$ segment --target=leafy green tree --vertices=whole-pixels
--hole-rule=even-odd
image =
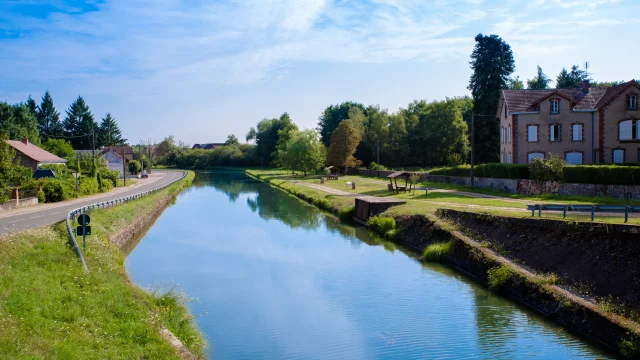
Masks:
[[[507,88],[510,89],[520,90],[525,88],[524,87],[523,83],[518,76],[514,77],[510,77],[508,80]]]
[[[127,141],[127,139],[124,139],[116,121],[109,112],[102,120],[97,130],[97,142],[96,147],[105,146],[117,146],[124,145]]]
[[[272,161],[277,159],[276,151],[280,134],[279,131],[283,129],[290,129],[294,125],[288,113],[284,113],[279,119],[265,119],[258,123],[255,139],[256,141],[256,151],[262,165],[265,166],[269,165]]]
[[[19,103],[11,105],[5,102],[0,102],[0,134],[4,134],[9,139],[16,140],[27,139],[38,146],[40,142],[37,126],[37,121],[35,117],[30,111],[27,105],[23,103]]]
[[[407,136],[408,134],[403,113],[398,111],[398,113],[389,115],[388,138],[383,149],[384,157],[388,166],[397,167],[407,164],[407,159],[410,149],[409,149]]]
[[[133,175],[137,174],[141,171],[142,167],[142,166],[139,161],[135,160],[131,160],[130,162],[129,160],[128,171]]]
[[[63,122],[64,131],[66,136],[70,138],[70,141],[74,149],[83,150],[93,148],[93,133],[98,130],[98,125],[94,119],[93,115],[82,97],[80,95],[70,106],[68,110],[66,110],[66,117]]]
[[[317,128],[321,134],[323,143],[328,146],[330,142],[330,138],[333,132],[337,127],[340,122],[349,118],[349,112],[351,108],[355,107],[360,109],[364,114],[365,108],[363,104],[352,102],[345,102],[338,105],[332,105],[326,108],[320,116]],[[353,124],[353,126],[358,126],[357,124]]]
[[[235,135],[231,134],[232,135],[228,135],[227,139],[224,144],[225,145],[238,145],[240,144],[238,139]]]
[[[543,72],[540,66],[537,66],[537,73],[535,77],[531,79],[527,80],[527,88],[530,89],[547,89],[549,88],[549,84],[552,80],[547,77]]]
[[[43,148],[48,151],[64,159],[71,160],[75,157],[75,153],[73,148],[69,142],[63,139],[48,138],[50,139],[45,140],[43,144]]]
[[[593,81],[589,84],[594,87],[599,87],[603,88],[614,87],[624,83],[625,81],[623,80],[621,81],[605,81],[603,82]]]
[[[49,137],[62,137],[64,134],[63,126],[59,118],[59,114],[56,110],[53,100],[49,92],[47,90],[42,98],[36,117],[37,119],[39,132],[42,139],[45,140]]]
[[[253,127],[252,126],[245,136],[245,139],[247,143],[252,140],[255,140],[257,135],[257,132],[255,128]]]
[[[15,150],[4,140],[8,139],[4,135],[0,135],[0,202],[4,202],[8,200],[8,196],[7,195],[10,190],[15,187],[25,183],[31,178],[31,169],[20,166],[19,161],[15,156]]]
[[[365,137],[368,145],[372,153],[376,154],[376,162],[380,165],[380,148],[386,143],[388,135],[388,114],[386,110],[382,110],[377,106],[369,106],[366,111],[367,113],[367,121],[365,133]]]
[[[567,71],[564,67],[558,76],[556,82],[556,88],[559,89],[571,88],[575,88],[579,87],[582,82],[586,80],[590,80],[587,73],[579,68],[576,64],[571,67],[571,71]]]
[[[29,95],[29,96],[26,102],[26,105],[29,110],[30,113],[35,117],[36,117],[39,109],[34,99]]]
[[[351,121],[352,120],[343,120],[338,126],[331,135],[330,144],[327,153],[327,158],[326,163],[329,165],[344,169],[351,167],[356,167],[361,162],[353,156],[361,139],[358,132]]]
[[[307,172],[318,170],[323,167],[326,157],[326,149],[323,143],[321,142],[319,133],[315,130],[305,130],[303,131],[296,131],[291,133],[292,135],[286,146],[285,161],[290,165],[292,170],[302,171],[306,177]]]
[[[497,35],[484,35],[480,34],[475,37],[476,44],[471,55],[471,66],[473,71],[468,89],[471,91],[474,102],[474,113],[484,115],[491,115],[496,114],[501,91],[507,88],[509,77],[515,70],[515,64],[512,51],[509,45]],[[499,123],[495,118],[485,116],[476,118],[475,125],[475,161],[480,163],[498,162],[500,149],[499,136]]]

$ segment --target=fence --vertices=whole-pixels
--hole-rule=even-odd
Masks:
[[[535,211],[538,211],[538,216],[541,218],[542,210],[553,211],[563,211],[563,218],[566,218],[567,212],[576,212],[591,213],[591,221],[595,221],[595,215],[597,212],[606,213],[624,213],[625,218],[624,222],[627,223],[629,218],[629,213],[640,212],[640,206],[632,205],[633,206],[625,205],[573,205],[551,204],[539,204],[531,205],[532,204],[526,206],[532,213],[531,217],[535,216]]]
[[[70,211],[67,215],[66,220],[66,225],[70,241],[72,244],[86,271],[90,271],[89,270],[83,255],[77,243],[71,224],[71,222],[75,220],[78,215],[83,214],[92,209],[104,209],[109,208],[126,203],[133,200],[149,195],[165,188],[170,185],[179,181],[185,178],[188,172],[184,171],[181,177],[164,185],[142,192],[116,199],[87,205]]]

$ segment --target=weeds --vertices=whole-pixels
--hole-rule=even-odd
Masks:
[[[633,358],[635,359],[640,358],[640,337],[636,334],[627,334],[627,338],[623,339],[620,345],[620,352],[624,357],[629,358]]]
[[[510,268],[505,265],[501,265],[503,266],[496,267],[489,269],[487,273],[488,277],[489,288],[493,290],[498,290],[502,288],[515,274]]]
[[[541,286],[548,285],[557,285],[561,283],[561,279],[560,278],[557,274],[553,273],[549,273],[545,274],[538,274],[534,275],[533,282]]]
[[[424,250],[422,256],[423,261],[439,262],[443,262],[448,259],[451,253],[454,242],[453,240],[449,240],[451,241],[440,243],[436,243],[428,245]]]
[[[366,225],[381,234],[387,234],[388,232],[396,229],[396,224],[395,219],[391,217],[387,217],[380,215],[369,218]]]

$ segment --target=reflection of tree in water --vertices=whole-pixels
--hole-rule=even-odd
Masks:
[[[230,201],[235,202],[242,193],[255,193],[261,183],[244,175],[244,173],[238,172],[198,172],[192,184],[193,187],[205,187],[212,186],[229,197]]]
[[[515,356],[514,350],[518,350],[513,345],[514,340],[517,335],[517,325],[514,320],[515,312],[515,308],[497,295],[492,293],[488,290],[477,286],[471,286],[474,294],[476,327],[479,345],[485,355],[491,355],[490,358],[509,358]]]

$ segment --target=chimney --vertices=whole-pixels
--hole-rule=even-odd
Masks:
[[[582,83],[582,90],[584,94],[588,94],[590,90],[589,80],[584,80]]]
[[[28,145],[29,145],[29,142],[27,138],[23,138],[21,141],[23,144]]]

